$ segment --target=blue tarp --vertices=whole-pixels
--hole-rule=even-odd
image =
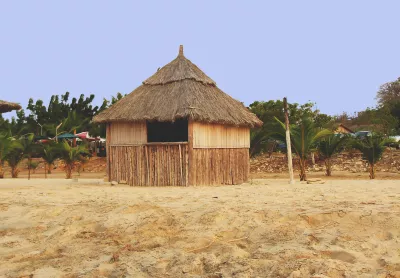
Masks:
[[[57,136],[56,135],[57,139],[69,139],[80,138],[72,134],[68,133],[65,133]]]

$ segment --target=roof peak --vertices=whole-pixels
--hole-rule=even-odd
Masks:
[[[187,118],[198,122],[217,123],[227,125],[244,126],[253,127],[262,125],[262,122],[241,103],[223,92],[217,87],[215,82],[183,55],[183,46],[180,44],[178,56],[172,61],[158,70],[158,71],[142,83],[145,85],[140,86],[131,93],[107,109],[103,111],[94,117],[93,121],[98,123],[103,122],[153,121],[173,122],[178,119],[183,118]]]
[[[179,50],[178,56],[184,56],[183,45],[180,45]]]
[[[178,56],[172,61],[158,70],[150,77],[143,82],[143,84],[148,85],[161,85],[184,80],[189,79],[197,81],[207,85],[216,86],[216,83],[188,59],[184,56],[183,51],[183,45],[180,45],[179,50]]]

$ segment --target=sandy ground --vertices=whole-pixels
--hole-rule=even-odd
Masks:
[[[243,277],[400,277],[400,182],[395,180],[355,181],[330,180],[323,184],[304,184],[288,185],[285,180],[252,180],[251,184],[236,186],[173,188],[140,188],[123,186],[95,185],[96,181],[86,180],[86,184],[62,180],[17,180],[0,180],[0,277]]]
[[[346,171],[335,171],[332,176],[328,177],[322,172],[311,172],[307,174],[307,177],[312,179],[316,178],[320,178],[327,181],[332,180],[369,180],[369,172],[362,172],[354,173]],[[102,170],[98,172],[90,172],[86,171],[81,173],[73,172],[73,178],[86,179],[106,179],[107,177],[106,172]],[[270,173],[260,172],[258,173],[250,173],[250,179],[287,179],[288,175],[287,173]],[[400,180],[400,173],[382,172],[376,172],[376,180]],[[57,170],[47,176],[48,179],[65,179],[65,174],[62,170]],[[31,179],[44,179],[44,173],[42,169],[31,174]],[[23,170],[19,175],[18,179],[27,179],[28,175],[27,170]],[[295,171],[294,174],[296,180],[299,180],[299,172]],[[9,175],[5,178],[10,179],[12,178]]]
[[[84,170],[79,173],[76,171],[73,172],[73,178],[86,179],[101,179],[106,178],[106,158],[93,157],[85,165]],[[334,170],[331,177],[326,177],[324,171],[311,171],[307,173],[309,178],[321,178],[325,180],[369,180],[369,172],[358,172],[354,173],[350,171],[344,171]],[[250,179],[286,179],[288,175],[286,172],[282,173],[273,173],[260,171],[254,171],[250,173]],[[376,171],[376,179],[381,180],[400,180],[400,172],[380,171]],[[47,175],[48,179],[65,179],[65,173],[61,167],[57,167],[52,170],[52,174]],[[44,169],[44,165],[40,163],[40,167],[36,171],[31,173],[31,179],[43,179],[45,176]],[[19,171],[20,169],[19,178],[22,179],[27,179],[28,175],[28,171],[26,165],[26,160],[20,164]],[[11,178],[9,167],[5,167],[5,176],[8,180]],[[299,178],[298,171],[295,171],[295,179]],[[41,161],[40,159],[36,159],[36,161]],[[254,166],[250,168],[254,170]],[[253,163],[252,159],[250,162]]]
[[[322,179],[326,181],[333,180],[370,180],[368,172],[360,172],[354,173],[347,171],[336,171],[332,173],[332,176],[326,176],[324,172],[311,172],[307,173],[307,178],[314,179]],[[258,173],[250,173],[250,179],[288,179],[288,173],[270,173],[260,172]],[[376,172],[376,180],[400,180],[400,173],[394,172]],[[299,172],[294,170],[294,178],[299,181]]]

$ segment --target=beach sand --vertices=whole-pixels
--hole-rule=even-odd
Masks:
[[[0,180],[0,277],[223,277],[400,277],[400,182],[395,180],[329,180],[324,184],[304,184],[288,185],[286,180],[253,180],[248,184],[233,186],[173,188],[142,188],[122,186],[75,184],[65,182],[17,179],[19,180]]]

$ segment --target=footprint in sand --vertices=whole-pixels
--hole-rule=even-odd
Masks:
[[[338,260],[349,263],[354,264],[356,261],[356,257],[353,255],[347,252],[343,251],[325,251],[322,253],[326,256],[330,257],[331,259]]]

